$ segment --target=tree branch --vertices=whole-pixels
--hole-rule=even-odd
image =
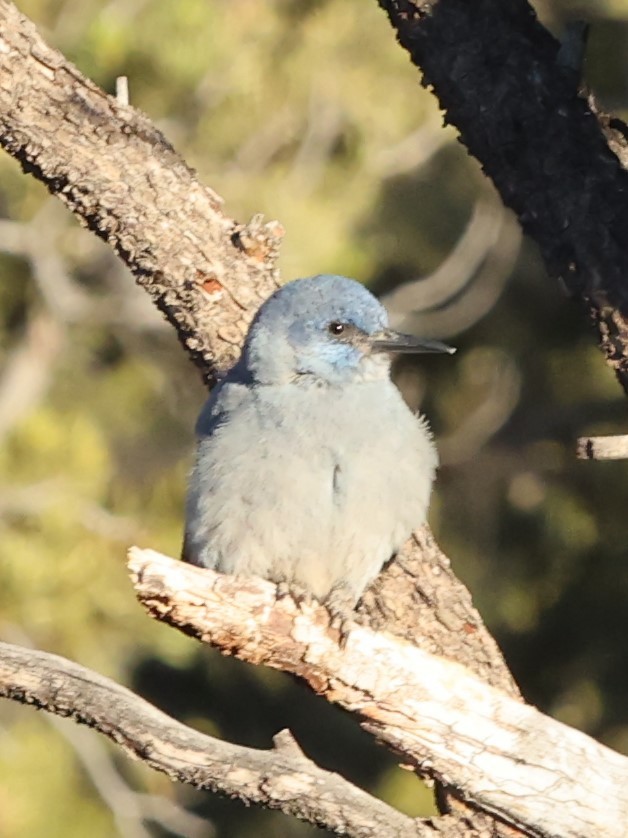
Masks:
[[[624,390],[628,393],[628,252],[624,244],[628,227],[628,175],[615,154],[625,157],[626,142],[617,120],[597,116],[593,103],[578,95],[572,69],[562,62],[559,43],[542,27],[527,0],[485,0],[473,3],[463,0],[379,0],[396,31],[397,37],[423,75],[422,84],[432,87],[446,113],[446,121],[458,127],[461,140],[495,184],[505,204],[516,212],[525,232],[537,241],[550,273],[560,278],[569,294],[583,302],[597,329],[600,345]]]
[[[618,459],[628,459],[628,435],[622,435],[603,436],[593,437],[583,437],[578,440],[577,451],[578,458],[583,459],[609,460]]]
[[[0,695],[95,728],[121,747],[126,753],[175,780],[282,811],[314,824],[357,838],[379,838],[383,836],[432,836],[446,834],[430,821],[418,821],[402,814],[356,787],[338,775],[321,769],[305,756],[287,730],[275,737],[273,750],[263,751],[227,743],[197,732],[171,718],[137,695],[110,680],[59,656],[0,642]]]
[[[341,647],[326,608],[315,604],[297,604],[289,597],[277,598],[276,585],[260,579],[231,577],[186,565],[150,550],[130,549],[129,565],[138,597],[152,616],[255,665],[261,663],[302,677],[317,692],[360,717],[364,726],[428,775],[465,790],[465,795],[482,809],[531,834],[550,836],[601,835],[623,837],[628,819],[628,789],[625,782],[628,760],[584,735],[507,696],[473,676],[457,663],[436,657],[391,636],[356,624],[351,627]]]
[[[264,224],[258,216],[248,226],[240,225],[223,213],[221,197],[198,181],[195,174],[144,114],[104,93],[55,50],[46,45],[33,26],[8,0],[0,0],[0,145],[19,161],[23,169],[43,182],[88,227],[112,246],[178,333],[179,339],[208,382],[217,368],[230,364],[238,353],[240,342],[255,308],[277,287],[276,257],[283,230],[276,222]]]

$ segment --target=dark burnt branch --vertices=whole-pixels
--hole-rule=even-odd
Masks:
[[[456,126],[464,144],[494,182],[505,204],[515,211],[526,233],[538,243],[550,274],[561,279],[570,296],[583,302],[597,329],[600,345],[626,393],[628,388],[628,177],[615,153],[623,157],[626,143],[617,120],[597,116],[591,102],[577,91],[572,68],[562,60],[559,42],[540,24],[527,0],[437,0],[379,0],[397,33],[398,40],[422,72],[424,85],[432,87],[444,110],[446,121]]]

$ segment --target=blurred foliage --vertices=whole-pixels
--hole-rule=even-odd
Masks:
[[[125,546],[136,542],[174,554],[179,550],[185,477],[191,455],[193,419],[205,394],[174,337],[105,246],[85,231],[7,156],[0,157],[0,217],[22,226],[0,229],[0,435],[0,637],[58,653],[127,683],[164,709],[212,734],[254,746],[268,746],[274,732],[290,726],[309,755],[415,815],[431,811],[430,794],[348,718],[287,678],[222,658],[147,618],[136,603],[125,570]],[[207,1],[22,0],[20,7],[81,70],[111,92],[117,75],[129,75],[132,102],[152,117],[205,181],[225,197],[229,212],[242,220],[259,211],[282,220],[288,229],[281,262],[285,278],[326,271],[355,275],[380,292],[435,270],[462,234],[475,200],[488,192],[482,174],[441,121],[434,98],[423,88],[375,3],[356,5],[337,0]],[[527,244],[497,305],[469,329],[449,328],[460,350],[454,359],[431,359],[399,371],[408,399],[422,402],[439,439],[443,463],[431,517],[437,535],[494,631],[526,696],[548,712],[628,752],[627,557],[625,463],[580,463],[573,458],[576,435],[620,430],[625,403],[580,314],[547,279],[533,246]],[[89,733],[81,745],[43,715],[7,702],[0,706],[0,834],[8,838],[107,836],[300,836],[321,834],[276,813],[261,812],[182,787],[129,762]],[[556,31],[574,15],[593,19],[586,74],[610,107],[625,110],[628,0],[546,2],[537,9]],[[147,794],[178,803],[205,820],[185,820],[181,812],[152,817]],[[510,392],[500,420],[483,420],[488,408]],[[7,243],[16,228],[27,234],[30,249],[19,251]],[[128,788],[143,792],[129,807]]]

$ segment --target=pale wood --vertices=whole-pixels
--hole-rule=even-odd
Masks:
[[[628,759],[475,678],[461,665],[428,653],[400,639],[355,623],[348,628],[342,644],[325,608],[314,603],[296,603],[291,597],[278,598],[275,584],[255,578],[232,577],[186,565],[150,550],[130,549],[129,566],[138,598],[153,616],[248,662],[266,665],[298,675],[329,700],[356,714],[380,740],[403,754],[403,760],[462,790],[477,806],[528,832],[548,836],[600,836],[624,838],[628,821]]]
[[[275,737],[273,750],[260,750],[231,744],[195,731],[168,716],[134,693],[111,680],[59,656],[0,642],[0,695],[73,719],[96,729],[118,745],[129,755],[176,780],[283,811],[304,820],[356,838],[379,838],[383,836],[407,836],[411,838],[447,834],[448,819],[443,820],[443,832],[429,820],[416,820],[402,814],[335,774],[321,769],[305,756],[289,733],[284,731]]]
[[[628,435],[615,435],[613,436],[603,436],[583,437],[578,440],[577,453],[578,458],[583,459],[608,460],[623,459],[628,459]]]

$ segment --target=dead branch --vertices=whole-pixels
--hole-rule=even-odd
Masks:
[[[422,73],[422,84],[432,87],[445,112],[445,120],[459,130],[461,140],[494,183],[506,206],[514,209],[525,232],[538,243],[550,274],[560,278],[569,295],[582,303],[597,329],[599,344],[626,393],[628,385],[628,250],[624,245],[628,219],[628,173],[619,162],[626,157],[626,141],[620,121],[598,113],[593,100],[578,90],[578,80],[558,41],[539,22],[528,0],[484,0],[480,5],[459,0],[378,0],[395,30],[399,42]]]
[[[628,760],[583,734],[498,691],[453,662],[429,654],[401,640],[354,623],[340,646],[327,610],[321,605],[297,603],[290,597],[277,598],[276,585],[260,579],[231,577],[186,565],[150,550],[130,549],[129,565],[138,597],[152,616],[246,661],[290,672],[306,680],[315,691],[359,716],[366,728],[422,771],[462,790],[477,806],[534,835],[565,836],[601,835],[623,837],[628,816],[628,789],[625,782]]]
[[[618,459],[628,459],[628,434],[620,435],[589,437],[583,437],[578,440],[577,451],[578,458],[583,459],[609,460]]]
[[[383,836],[432,836],[444,834],[429,821],[416,821],[400,813],[333,773],[322,770],[306,757],[286,730],[275,738],[274,749],[264,751],[230,744],[197,732],[168,716],[143,699],[111,680],[58,656],[0,642],[0,695],[92,727],[109,738],[128,754],[175,780],[283,811],[311,823],[357,838],[379,838]]]

